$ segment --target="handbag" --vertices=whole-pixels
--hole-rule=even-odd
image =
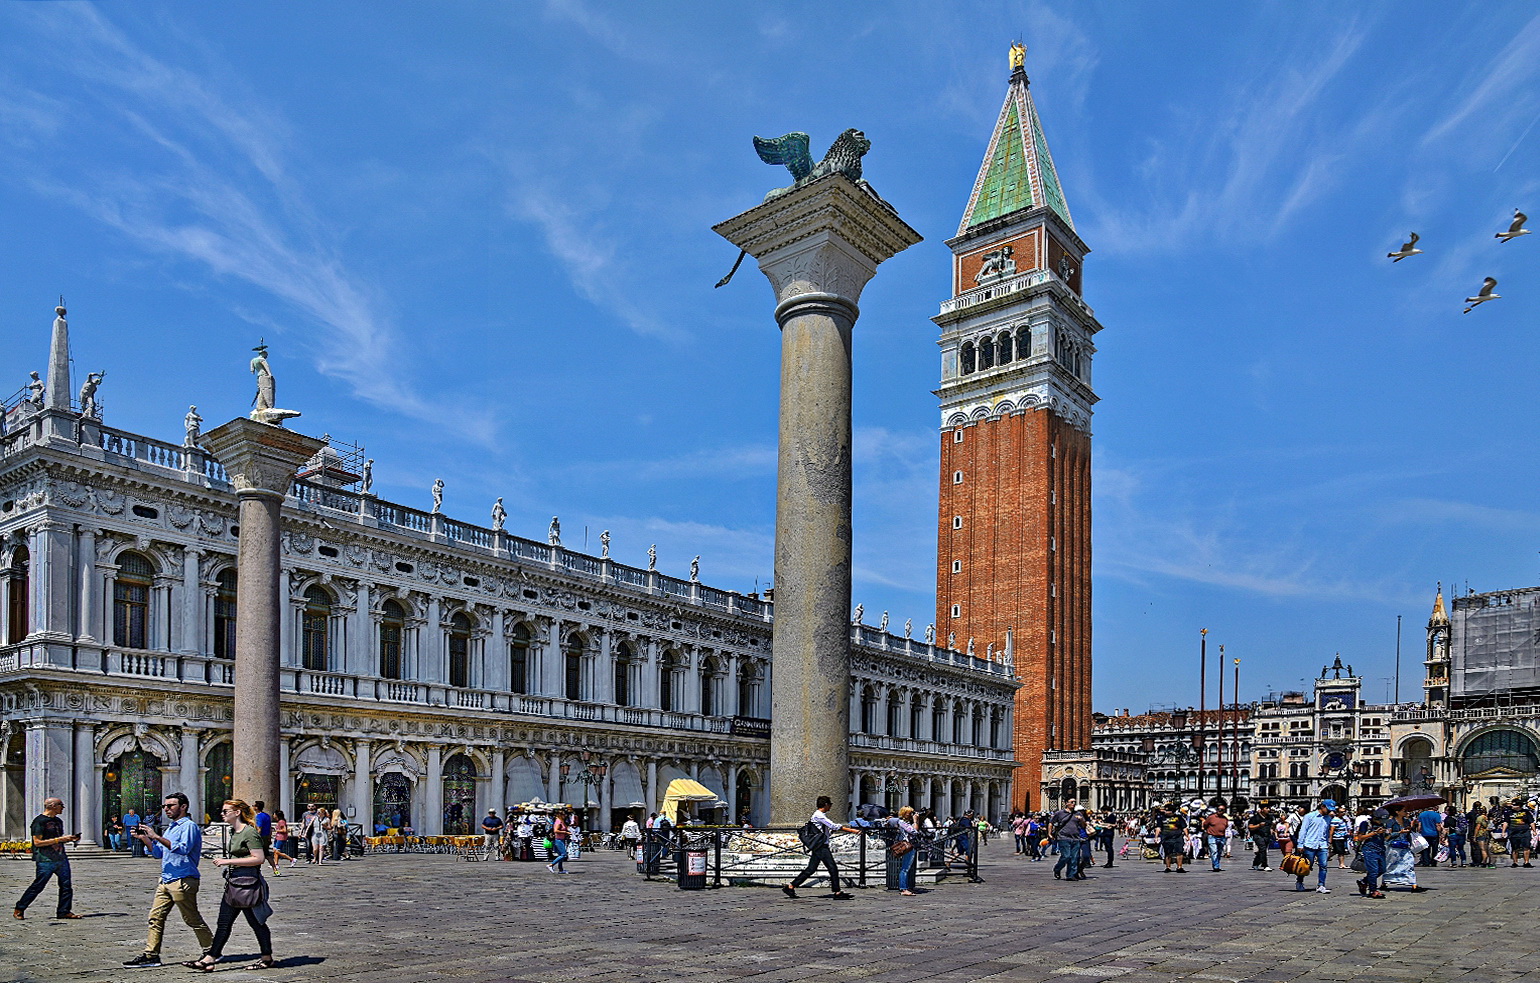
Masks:
[[[1280,861],[1279,868],[1284,872],[1299,878],[1307,877],[1313,869],[1313,862],[1308,858],[1298,853],[1293,853],[1286,856]]]
[[[245,909],[254,908],[266,902],[268,895],[268,886],[258,867],[225,867],[225,889],[223,897],[224,903],[235,909]]]
[[[1418,832],[1411,832],[1409,839],[1409,847],[1413,853],[1420,853],[1428,849],[1429,845],[1428,841],[1423,835]]]
[[[1362,873],[1366,871],[1366,863],[1361,853],[1354,856],[1350,866],[1353,871]]]
[[[895,857],[903,857],[913,849],[913,843],[907,840],[901,840],[893,844],[890,848],[890,853]]]

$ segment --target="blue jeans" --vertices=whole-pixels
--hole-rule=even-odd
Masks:
[[[36,860],[36,876],[15,906],[16,911],[25,911],[44,889],[49,879],[57,876],[58,890],[57,915],[62,916],[71,912],[73,899],[72,880],[68,858],[61,860]]]
[[[554,852],[551,865],[557,869],[565,872],[564,864],[568,855],[568,842],[563,839],[553,840],[554,846]]]
[[[1080,864],[1081,843],[1078,839],[1062,838],[1057,839],[1059,859],[1055,866],[1054,871],[1056,875],[1067,869],[1067,877],[1072,880],[1078,875]]]
[[[1222,835],[1207,835],[1207,840],[1209,853],[1213,870],[1221,870],[1221,862],[1224,852],[1226,837]]]
[[[1466,835],[1458,833],[1449,833],[1447,837],[1451,863],[1457,862],[1463,865],[1467,862],[1465,847]]]
[[[917,850],[911,849],[898,859],[899,864],[898,881],[901,890],[914,891],[914,878]]]
[[[1294,851],[1315,863],[1318,879],[1318,887],[1325,887],[1327,880],[1327,849],[1323,847],[1313,847],[1309,848],[1301,847]],[[1297,880],[1297,888],[1303,888],[1304,878],[1300,876]]]
[[[1365,851],[1360,853],[1360,857],[1365,863],[1365,880],[1368,891],[1372,893],[1379,890],[1379,879],[1384,875],[1385,857],[1382,852],[1373,852]]]

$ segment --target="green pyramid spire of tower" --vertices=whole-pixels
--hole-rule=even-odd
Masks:
[[[1013,70],[1007,94],[959,230],[959,235],[981,223],[1020,211],[1046,205],[1070,228],[1074,226],[1029,88],[1029,81],[1023,68],[1017,64]]]

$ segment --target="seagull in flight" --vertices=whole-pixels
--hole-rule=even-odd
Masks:
[[[1482,287],[1476,296],[1466,298],[1466,302],[1470,305],[1464,309],[1463,313],[1468,313],[1476,307],[1491,300],[1502,298],[1493,292],[1497,284],[1497,280],[1489,276],[1484,279]]]
[[[1422,253],[1424,251],[1414,247],[1421,237],[1415,232],[1409,233],[1409,240],[1402,245],[1399,251],[1386,254],[1388,258],[1392,258],[1394,263],[1414,255]]]
[[[1527,215],[1515,208],[1514,218],[1507,231],[1496,233],[1494,237],[1506,242],[1519,236],[1530,234],[1532,230],[1524,229],[1524,225],[1527,220]]]

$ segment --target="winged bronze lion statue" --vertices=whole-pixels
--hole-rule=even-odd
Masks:
[[[844,131],[831,146],[821,161],[815,165],[809,152],[810,138],[806,132],[794,131],[773,139],[753,137],[754,146],[760,159],[768,164],[786,166],[794,180],[792,185],[771,190],[764,198],[765,202],[786,194],[806,184],[835,173],[842,174],[880,200],[873,189],[862,177],[862,159],[872,145],[861,130],[851,128]],[[730,281],[744,258],[745,253],[741,252],[732,270],[715,285],[720,288]]]

